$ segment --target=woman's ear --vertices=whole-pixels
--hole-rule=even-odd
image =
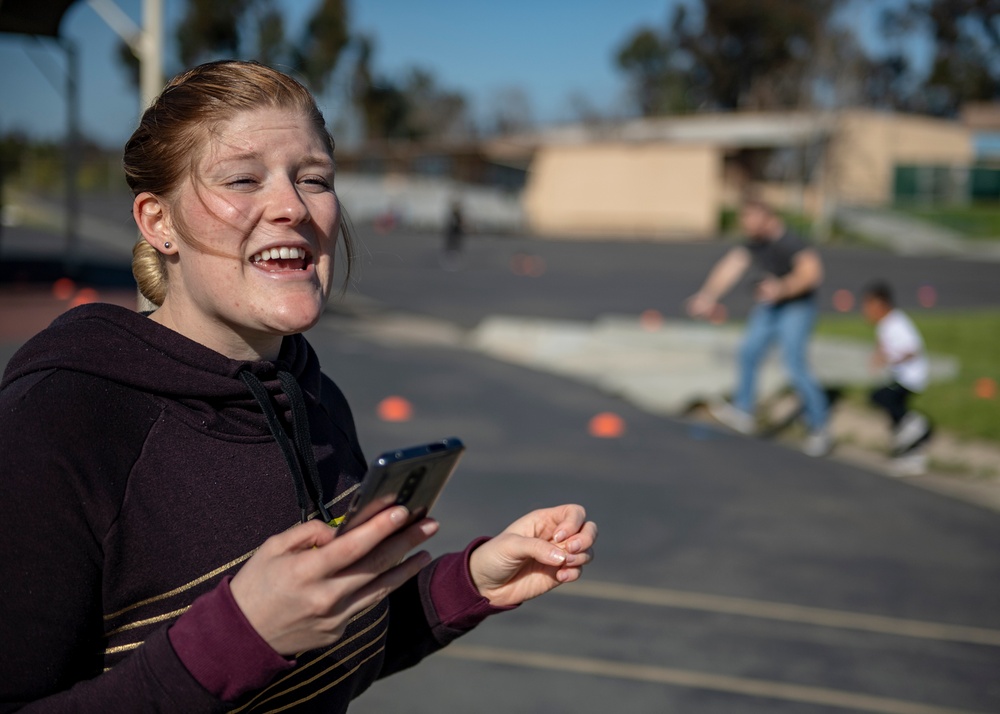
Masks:
[[[133,203],[133,217],[138,228],[144,239],[163,255],[173,255],[176,251],[177,240],[173,233],[171,222],[168,217],[168,207],[160,198],[149,192],[143,192],[136,196]]]

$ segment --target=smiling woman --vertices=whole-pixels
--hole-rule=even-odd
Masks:
[[[350,409],[339,388],[321,372],[316,354],[302,333],[318,321],[329,297],[342,214],[334,188],[333,142],[310,94],[296,80],[259,64],[227,61],[199,66],[173,80],[147,110],[125,150],[124,166],[135,197],[133,214],[142,236],[132,255],[137,282],[156,308],[148,314],[96,303],[71,310],[26,344],[9,362],[0,385],[0,517],[6,537],[0,563],[0,710],[174,712],[261,711],[340,712],[374,681],[416,663],[479,624],[483,619],[580,577],[598,533],[582,507],[567,505],[530,512],[493,539],[476,539],[463,551],[432,560],[426,552],[407,555],[434,535],[439,525],[427,517],[412,523],[403,507],[390,508],[336,537],[335,529],[366,469]]]
[[[284,336],[306,331],[317,322],[330,295],[335,250],[341,214],[334,188],[333,160],[323,146],[328,144],[299,109],[265,108],[243,111],[213,127],[212,142],[196,161],[194,171],[164,197],[145,190],[136,195],[132,210],[145,242],[158,253],[156,265],[164,270],[167,288],[152,319],[234,359],[276,359]]]
[[[133,213],[142,236],[134,252],[134,269],[142,294],[159,307],[152,319],[236,359],[275,358],[282,336],[302,332],[317,322],[330,292],[338,228],[344,239],[348,268],[353,247],[334,190],[334,143],[310,94],[298,82],[254,63],[212,63],[176,77],[148,111],[126,146],[124,162],[128,182],[135,196]],[[262,271],[271,282],[258,281]]]

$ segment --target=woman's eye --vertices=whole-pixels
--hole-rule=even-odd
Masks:
[[[258,182],[252,177],[246,176],[244,177],[237,177],[228,181],[226,185],[235,188],[246,188],[254,186]]]
[[[309,176],[300,180],[306,185],[325,189],[329,189],[331,185],[331,181],[324,177],[318,176]]]

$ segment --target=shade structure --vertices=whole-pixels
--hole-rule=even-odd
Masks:
[[[61,21],[67,10],[77,0],[0,0],[0,32],[58,37]]]

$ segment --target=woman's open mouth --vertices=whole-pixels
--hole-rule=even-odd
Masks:
[[[252,256],[250,260],[251,264],[260,269],[269,272],[299,271],[306,270],[311,261],[311,257],[305,249],[294,247],[283,246],[264,250]]]

